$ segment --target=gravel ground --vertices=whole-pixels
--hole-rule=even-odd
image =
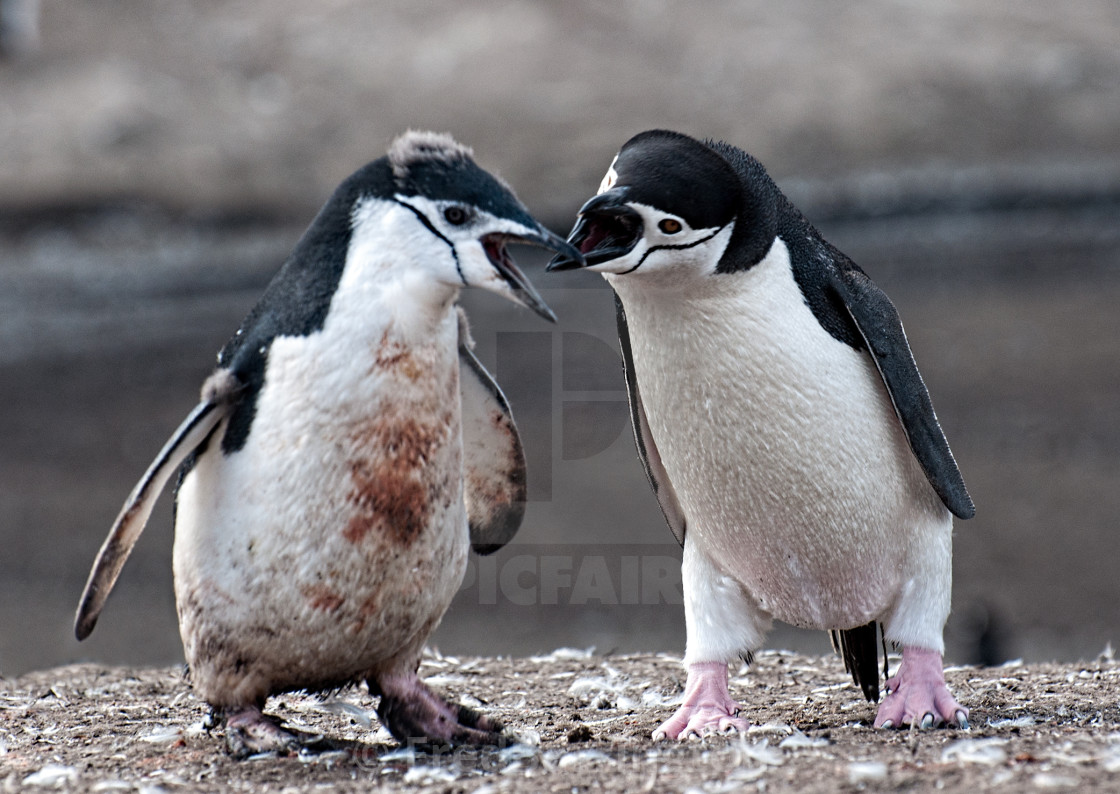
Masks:
[[[104,0],[99,3],[43,2],[39,50],[0,63],[0,624],[0,670],[9,677],[74,661],[160,665],[181,659],[170,581],[170,509],[164,500],[126,569],[106,624],[83,646],[72,641],[72,612],[97,548],[135,480],[192,404],[213,359],[330,189],[408,126],[447,130],[475,147],[480,163],[506,177],[537,216],[564,232],[621,142],[636,131],[659,125],[732,141],[759,156],[799,206],[894,298],[980,513],[957,529],[953,616],[947,630],[950,659],[1086,659],[1120,637],[1118,577],[1120,494],[1120,314],[1120,4],[1110,0],[1010,4],[999,0],[871,0],[858,4],[716,0],[706,3],[487,0],[457,5],[428,0],[331,0]],[[530,487],[552,485],[534,500],[518,540],[539,556],[632,556],[629,544],[673,544],[634,456],[617,359],[588,359],[579,365],[603,376],[570,385],[566,341],[593,336],[613,349],[615,333],[607,289],[529,270],[562,321],[550,329],[493,298],[470,309],[476,338],[494,365],[498,333],[553,331],[553,367],[539,389],[516,368],[503,374],[530,456]],[[561,617],[519,605],[499,648],[489,638],[496,609],[461,599],[432,642],[457,653],[527,655],[559,646],[677,650],[684,640],[679,611],[575,608]],[[616,441],[592,457],[575,459],[557,416],[576,401],[614,403]],[[773,644],[815,654],[825,649],[786,634]]]
[[[376,722],[374,699],[358,688],[322,696],[292,695],[271,699],[268,710],[308,736],[314,747],[293,757],[256,757],[239,762],[226,755],[220,729],[205,729],[206,707],[193,696],[179,669],[138,669],[75,665],[0,682],[0,791],[40,788],[101,791],[304,790],[328,785],[338,790],[459,792],[655,791],[659,792],[915,790],[931,788],[947,791],[1060,789],[1105,790],[1120,786],[1120,709],[1115,700],[1120,670],[1110,651],[1090,663],[1075,665],[1006,664],[997,668],[951,667],[946,673],[951,688],[971,709],[971,730],[875,731],[870,726],[875,709],[852,687],[838,658],[765,651],[750,669],[732,676],[732,694],[744,703],[753,726],[746,735],[654,744],[648,737],[681,695],[680,660],[663,654],[608,657],[563,648],[545,656],[512,659],[426,655],[421,676],[450,697],[499,717],[521,741],[503,750],[473,750],[434,755],[400,748]]]

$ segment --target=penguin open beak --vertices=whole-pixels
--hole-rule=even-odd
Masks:
[[[524,305],[551,322],[556,322],[557,318],[525,276],[516,265],[506,249],[507,243],[518,243],[542,247],[557,252],[557,256],[576,258],[582,262],[582,254],[562,238],[542,226],[538,226],[537,232],[515,234],[495,233],[484,235],[480,241],[489,260],[495,269],[509,285],[515,298]]]
[[[581,208],[577,221],[567,241],[581,253],[578,258],[569,256],[559,251],[546,268],[548,272],[571,270],[599,264],[628,254],[642,237],[643,227],[641,216],[625,203],[627,187],[617,187],[589,199]]]

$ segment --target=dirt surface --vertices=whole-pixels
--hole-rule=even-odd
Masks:
[[[70,666],[0,682],[0,792],[36,787],[102,791],[304,790],[328,784],[340,790],[428,791],[433,792],[666,792],[894,790],[937,789],[948,791],[1061,789],[1104,790],[1120,785],[1120,665],[1109,654],[1081,665],[1025,665],[1015,662],[996,668],[953,667],[946,674],[952,690],[971,710],[971,730],[877,731],[869,727],[875,710],[852,686],[837,658],[765,651],[750,669],[732,676],[732,695],[741,701],[753,726],[746,735],[654,744],[649,735],[671,712],[682,684],[679,660],[665,655],[595,656],[579,650],[558,650],[546,656],[515,659],[426,655],[420,675],[451,698],[497,716],[521,742],[502,750],[457,750],[438,755],[400,748],[377,723],[374,698],[357,688],[324,696],[292,695],[271,699],[269,711],[306,735],[313,747],[291,757],[260,756],[237,762],[225,754],[222,729],[206,730],[207,708],[193,696],[180,670]]]

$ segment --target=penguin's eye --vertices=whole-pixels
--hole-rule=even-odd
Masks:
[[[470,212],[464,207],[457,205],[452,205],[444,210],[444,218],[453,225],[458,226],[462,225],[470,219]]]
[[[667,218],[662,220],[658,223],[658,227],[662,233],[672,235],[682,231],[682,224],[676,220],[671,218]]]

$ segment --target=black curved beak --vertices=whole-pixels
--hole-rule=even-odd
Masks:
[[[577,221],[568,238],[569,247],[575,247],[580,255],[578,259],[559,253],[552,259],[546,269],[547,272],[571,270],[601,263],[624,255],[633,249],[642,234],[642,221],[640,215],[626,204],[627,187],[623,186],[611,189],[588,200],[579,211]]]
[[[482,245],[492,265],[509,285],[518,301],[551,322],[556,322],[557,318],[527,278],[516,265],[506,249],[506,244],[510,242],[539,246],[557,252],[557,256],[573,257],[582,262],[582,254],[573,246],[543,226],[538,225],[536,232],[512,234],[488,234],[481,238]]]

